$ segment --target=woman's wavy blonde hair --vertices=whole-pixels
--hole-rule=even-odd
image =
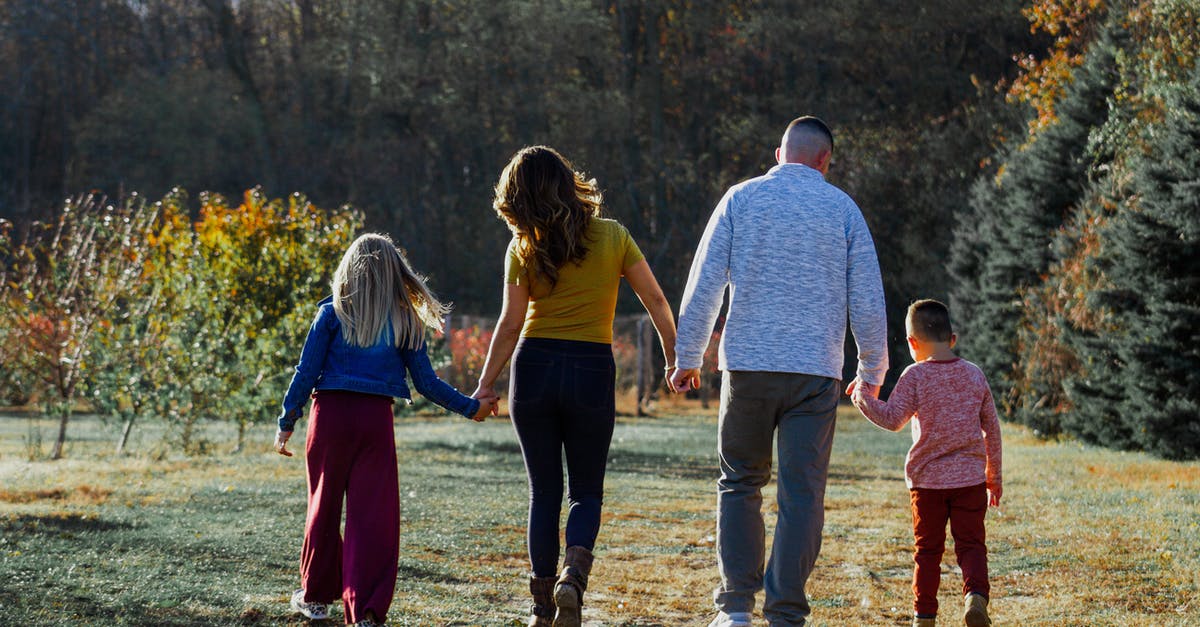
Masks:
[[[507,224],[517,241],[517,254],[532,278],[544,279],[552,290],[557,283],[559,269],[569,262],[580,262],[588,252],[584,239],[592,219],[600,216],[602,197],[595,181],[574,170],[570,162],[552,148],[545,146],[530,146],[518,151],[503,170],[495,189],[494,210]]]
[[[367,348],[385,340],[400,348],[418,349],[424,341],[424,329],[428,326],[440,331],[442,327],[442,318],[449,310],[428,290],[423,277],[414,272],[401,252],[386,235],[372,233],[361,235],[351,244],[340,261],[332,280],[333,306],[342,327],[342,338],[349,344]]]

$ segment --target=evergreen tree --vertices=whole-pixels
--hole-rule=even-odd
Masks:
[[[1028,145],[1007,152],[997,177],[976,187],[967,218],[959,227],[955,237],[964,239],[956,247],[952,270],[959,281],[952,300],[965,306],[955,315],[963,322],[963,355],[976,361],[991,378],[995,393],[1010,416],[1017,405],[1012,396],[1012,376],[1017,359],[1017,336],[1022,314],[1023,292],[1038,285],[1053,260],[1050,245],[1055,233],[1088,186],[1089,174],[1100,159],[1088,150],[1090,132],[1105,122],[1116,74],[1112,38],[1104,35],[1092,47],[1058,108],[1058,120],[1034,136]],[[1046,434],[1060,431],[1056,419],[1043,424],[1032,421],[1042,414],[1013,416]]]
[[[1103,382],[1118,391],[1117,408],[1133,441],[1112,444],[1141,449],[1170,458],[1200,458],[1200,269],[1200,71],[1169,102],[1163,123],[1148,133],[1147,151],[1132,162],[1132,194],[1102,232],[1105,250],[1100,262],[1110,286],[1094,295],[1098,304],[1111,311],[1116,330],[1100,357],[1115,354],[1116,360],[1103,359],[1110,380]]]
[[[1109,175],[1101,179],[1080,205],[1071,223],[1058,237],[1055,245],[1060,261],[1042,291],[1049,299],[1058,298],[1057,307],[1047,313],[1052,330],[1058,332],[1065,366],[1049,377],[1031,368],[1025,384],[1030,388],[1055,397],[1062,405],[1053,408],[1063,430],[1086,442],[1116,448],[1129,448],[1134,436],[1119,410],[1124,393],[1117,381],[1121,375],[1112,340],[1114,329],[1112,318],[1093,296],[1109,284],[1095,261],[1103,255],[1100,232],[1111,218],[1126,192],[1117,181],[1126,177]],[[1047,411],[1044,407],[1029,407],[1024,412]],[[1045,361],[1043,356],[1030,356],[1029,362]]]

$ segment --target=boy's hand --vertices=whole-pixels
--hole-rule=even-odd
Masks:
[[[988,500],[990,507],[999,507],[1003,490],[1002,488],[1002,484],[998,482],[995,483],[987,482]]]
[[[277,431],[273,447],[280,454],[289,457],[293,456],[293,453],[286,449],[286,444],[292,435],[293,431]]]
[[[863,386],[859,385],[856,386],[852,383],[851,385],[855,387],[850,394],[850,398],[853,404],[857,407],[861,407],[865,396],[863,390]]]
[[[864,394],[868,394],[873,398],[878,398],[879,392],[879,387],[861,380],[857,377],[846,387],[845,394],[853,399],[856,391]]]

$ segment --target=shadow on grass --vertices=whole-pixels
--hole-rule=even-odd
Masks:
[[[461,578],[442,572],[428,568],[420,564],[416,564],[409,562],[401,561],[398,565],[398,577],[402,579],[449,585],[459,585],[471,583],[470,580]]]
[[[828,474],[828,483],[849,483],[871,481],[900,482],[903,483],[905,480],[902,474],[897,472],[893,473],[885,473],[869,474],[831,470]]]
[[[663,453],[651,453],[636,451],[623,450],[609,453],[608,472],[617,472],[648,475],[669,479],[714,480],[719,476],[719,468],[715,458],[674,455]]]
[[[458,444],[444,441],[422,441],[402,444],[400,448],[419,451],[443,451],[457,453],[465,455],[477,455],[483,453],[492,453],[504,455],[520,455],[520,445],[514,441],[509,442],[497,441],[476,441]]]
[[[108,532],[127,530],[137,527],[133,523],[103,519],[94,514],[62,512],[39,515],[13,515],[0,517],[0,531],[9,532],[38,533],[63,533]]]

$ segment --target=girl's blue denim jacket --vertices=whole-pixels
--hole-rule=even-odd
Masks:
[[[308,332],[301,355],[283,403],[283,410],[278,420],[280,431],[291,432],[313,390],[339,390],[412,399],[406,380],[406,371],[410,376],[417,391],[440,406],[467,417],[473,416],[479,409],[480,401],[462,394],[439,378],[433,370],[424,343],[418,349],[403,349],[395,347],[389,327],[379,343],[368,348],[346,344],[341,333],[341,324],[335,313],[331,296],[320,302],[318,312]]]

